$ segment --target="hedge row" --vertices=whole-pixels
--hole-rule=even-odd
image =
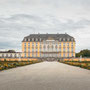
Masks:
[[[84,62],[75,61],[77,62],[73,61],[61,61],[59,62],[64,63],[70,65],[79,67],[83,68],[88,69],[90,70],[90,62],[86,61],[88,62],[84,61],[86,62],[82,61]]]
[[[22,66],[28,65],[41,62],[42,61],[18,61],[20,62],[16,61],[0,61],[0,71],[3,70],[13,68],[17,67]]]

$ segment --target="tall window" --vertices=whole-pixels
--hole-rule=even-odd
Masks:
[[[59,47],[60,51],[61,53],[61,47]]]
[[[28,57],[30,57],[30,53],[28,53]]]
[[[30,43],[28,43],[28,47],[30,47]]]
[[[61,53],[59,54],[60,56],[61,58]]]
[[[69,52],[69,48],[67,48],[68,53]]]
[[[72,56],[73,58],[73,54],[72,52]]]
[[[26,46],[24,49],[24,52],[26,52]]]
[[[65,43],[63,43],[63,47],[65,47]]]
[[[64,52],[63,57],[65,57],[65,53]]]
[[[69,52],[67,56],[69,57]]]
[[[60,42],[60,46],[61,48],[61,44]]]
[[[64,53],[65,52],[65,48],[63,48]]]
[[[24,43],[25,48],[26,47],[26,43]]]
[[[73,41],[71,44],[72,48],[73,46]]]
[[[52,45],[51,49],[52,48],[53,51],[54,46]]]
[[[25,58],[26,57],[26,53],[24,53]]]
[[[69,47],[69,43],[67,43],[68,48]]]
[[[30,46],[28,49],[28,52],[30,52]]]
[[[73,51],[73,46],[71,49],[72,53]]]

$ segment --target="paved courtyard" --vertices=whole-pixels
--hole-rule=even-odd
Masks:
[[[3,71],[0,72],[0,90],[90,90],[90,71],[88,70],[82,69],[78,67],[71,66],[56,62],[44,62],[36,64],[20,67],[16,68]]]

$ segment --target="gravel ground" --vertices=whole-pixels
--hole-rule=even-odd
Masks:
[[[90,90],[90,71],[88,70],[77,67],[71,66],[56,62],[43,62],[41,63],[36,64],[20,67],[16,68],[3,71],[0,72],[0,90]]]

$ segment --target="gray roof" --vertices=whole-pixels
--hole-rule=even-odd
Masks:
[[[4,51],[0,51],[0,53],[22,53],[20,52],[12,52]]]
[[[74,37],[71,36],[67,34],[31,34],[28,36],[24,37],[23,41],[22,42],[28,41],[32,41],[33,38],[35,42],[37,38],[37,41],[40,41],[41,38],[41,41],[46,40],[49,38],[51,38],[55,40],[63,41],[75,41]],[[64,40],[64,39],[65,39],[66,40]]]

